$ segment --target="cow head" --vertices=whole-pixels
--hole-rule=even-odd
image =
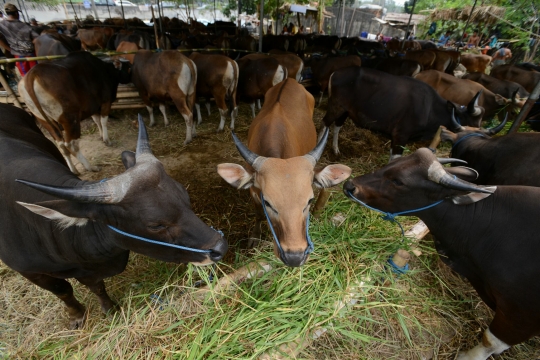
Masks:
[[[481,89],[471,100],[467,106],[461,106],[454,103],[450,101],[447,101],[447,107],[450,114],[451,112],[454,121],[461,125],[464,125],[476,127],[480,127],[481,121],[483,116],[485,112],[484,108],[478,105],[478,102],[482,92]]]
[[[246,189],[251,188],[251,193],[256,203],[265,207],[270,221],[275,231],[280,247],[274,242],[274,253],[288,266],[302,266],[308,258],[307,224],[310,205],[314,199],[312,184],[322,188],[327,188],[338,184],[350,176],[351,168],[341,164],[329,165],[320,170],[315,170],[315,166],[322,153],[328,137],[328,130],[314,149],[306,155],[286,159],[262,157],[252,152],[233,135],[237,148],[250,167],[246,169],[240,165],[227,163],[218,165],[218,172],[223,179],[233,186],[239,189]]]
[[[134,251],[160,260],[178,263],[192,262],[197,265],[206,265],[220,260],[227,250],[227,242],[222,236],[201,221],[192,211],[188,193],[182,185],[167,175],[162,164],[151,152],[144,122],[139,116],[139,136],[136,153],[124,152],[121,157],[127,170],[118,176],[101,182],[73,187],[50,186],[21,180],[18,181],[38,190],[62,199],[33,204],[19,203],[35,213],[57,222],[62,227],[77,226],[95,226],[97,233],[103,233],[105,240],[121,248]],[[142,241],[118,234],[101,224],[111,226],[130,234],[159,242],[173,244],[195,249],[210,250],[203,253],[195,252]],[[76,239],[73,241],[88,241],[88,239]]]
[[[370,174],[357,177],[344,183],[344,193],[353,200],[357,199],[373,207],[383,211],[393,213],[421,208],[432,204],[439,200],[448,199],[459,205],[469,204],[484,199],[495,191],[496,187],[483,187],[467,182],[476,179],[478,174],[472,169],[464,167],[457,167],[445,168],[428,148],[421,148],[409,156],[396,159],[384,167]]]

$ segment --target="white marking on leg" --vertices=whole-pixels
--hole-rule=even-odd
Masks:
[[[96,115],[98,114],[91,116],[97,127],[99,131],[100,135],[100,136],[103,140],[103,132],[101,123],[100,119],[100,115]]]
[[[146,106],[147,110],[148,110],[150,119],[150,123],[149,126],[151,127],[155,125],[155,122],[153,112],[153,108],[150,106]]]
[[[252,111],[252,116],[253,118],[257,117],[255,115],[255,104],[254,102],[249,105]]]
[[[319,108],[322,102],[323,96],[323,91],[320,92],[320,96],[318,104],[317,108],[318,106]]]
[[[320,142],[324,134],[324,133],[328,127],[326,126],[322,128],[318,135],[318,139],[317,142]]]
[[[395,154],[394,156],[393,151],[394,150],[390,149],[390,153],[389,162],[390,162],[395,159],[403,156],[401,155],[403,154]]]
[[[112,144],[109,138],[108,133],[107,122],[108,124],[108,115],[104,115],[106,116],[101,116],[101,124],[103,132],[102,135],[103,142],[108,146],[111,146]]]
[[[70,151],[68,149],[65,145],[63,141],[57,141],[56,144],[65,160],[71,172],[75,174],[75,175],[79,175],[80,174],[72,162],[71,157]]]
[[[230,129],[233,130],[234,130],[235,122],[235,118],[238,114],[238,107],[236,107],[231,113],[231,120]]]
[[[184,118],[186,125],[186,138],[183,144],[183,145],[187,145],[188,143],[192,141],[194,130],[193,118],[193,114],[189,113],[191,114],[182,114],[183,119]]]
[[[296,76],[296,80],[299,82],[301,81],[302,77],[302,73],[304,66],[303,61],[302,63],[301,61],[300,66],[297,72]]]
[[[510,346],[499,339],[492,334],[489,328],[485,330],[483,336],[483,340],[475,347],[465,352],[461,352],[458,356],[458,360],[485,360],[493,354],[499,354],[509,348]]]
[[[257,104],[258,110],[261,110],[261,100],[259,99],[257,99]]]
[[[159,104],[159,108],[162,114],[163,114],[165,126],[168,126],[169,124],[169,122],[167,118],[166,112],[166,108],[165,104]]]
[[[338,145],[338,137],[341,127],[334,124],[333,141],[333,149],[335,154],[337,155],[341,154],[340,153]]]
[[[195,104],[196,112],[197,112],[198,124],[199,126],[202,122],[202,119],[200,109],[200,105],[197,101]]]
[[[227,114],[227,109],[219,109],[220,117],[220,125],[219,123],[218,131],[223,131],[224,129],[225,121]]]
[[[208,116],[212,115],[211,114],[211,113],[210,109],[211,105],[209,101],[207,101],[206,103],[205,101],[206,110],[207,108]]]
[[[80,152],[79,143],[80,139],[75,139],[68,143],[64,143],[69,151],[76,156],[80,163],[84,166],[86,170],[91,171],[95,171],[93,172],[99,171],[99,167],[90,165],[89,161],[85,158],[81,151]]]

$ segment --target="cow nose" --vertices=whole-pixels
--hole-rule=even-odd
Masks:
[[[343,187],[345,193],[349,193],[354,194],[355,188],[354,184],[353,184],[352,180],[347,180],[349,181],[346,181]]]
[[[219,261],[223,258],[226,253],[228,249],[228,244],[225,238],[221,237],[220,238],[215,246],[211,249],[209,250],[211,251],[209,255],[210,259],[215,262]]]
[[[281,255],[281,259],[285,265],[292,267],[298,267],[302,266],[305,262],[307,258],[307,254],[306,253],[302,251],[303,252],[283,252]]]

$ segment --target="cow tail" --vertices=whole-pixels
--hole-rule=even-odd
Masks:
[[[239,72],[238,68],[238,64],[233,59],[232,63],[233,71],[233,80],[226,93],[225,98],[228,111],[228,116],[230,117],[236,105],[236,96],[238,84]]]
[[[46,114],[37,98],[34,88],[35,77],[35,73],[30,71],[23,79],[24,80],[25,88],[30,98],[37,108],[41,115],[42,119],[48,123],[52,128],[56,127],[54,123]]]

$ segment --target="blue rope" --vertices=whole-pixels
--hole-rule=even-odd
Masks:
[[[261,202],[263,210],[267,220],[268,224],[278,248],[280,254],[284,255],[284,253],[276,234],[270,218],[267,211],[264,198],[261,190]],[[310,237],[309,232],[309,222],[310,216],[308,211],[308,214],[306,224],[306,234],[307,242],[308,246],[304,254],[306,255],[312,253],[314,250],[314,245]]]
[[[110,225],[107,225],[110,229],[122,235],[135,239],[154,244],[166,246],[182,250],[194,252],[199,253],[210,253],[211,251],[212,250],[197,249],[186,247],[179,245],[167,243],[159,241],[152,240],[141,237],[131,234],[128,233],[118,229]]]
[[[404,214],[413,213],[429,209],[438,205],[444,201],[444,199],[436,202],[432,204],[421,208],[393,213],[386,212],[375,208],[370,206],[356,198],[350,191],[346,191],[352,200],[369,209],[384,214],[380,217],[384,220],[393,222],[397,224],[400,228],[403,236],[404,236],[404,230],[402,226],[395,218]]]
[[[470,137],[487,137],[483,134],[477,133],[471,133],[464,136],[454,143],[451,150],[452,152],[456,146],[465,139],[466,139]]]
[[[391,257],[389,258],[388,258],[387,262],[390,266],[392,271],[398,275],[405,274],[409,269],[409,263],[405,264],[405,266],[401,267],[396,264],[392,259],[392,257]]]

